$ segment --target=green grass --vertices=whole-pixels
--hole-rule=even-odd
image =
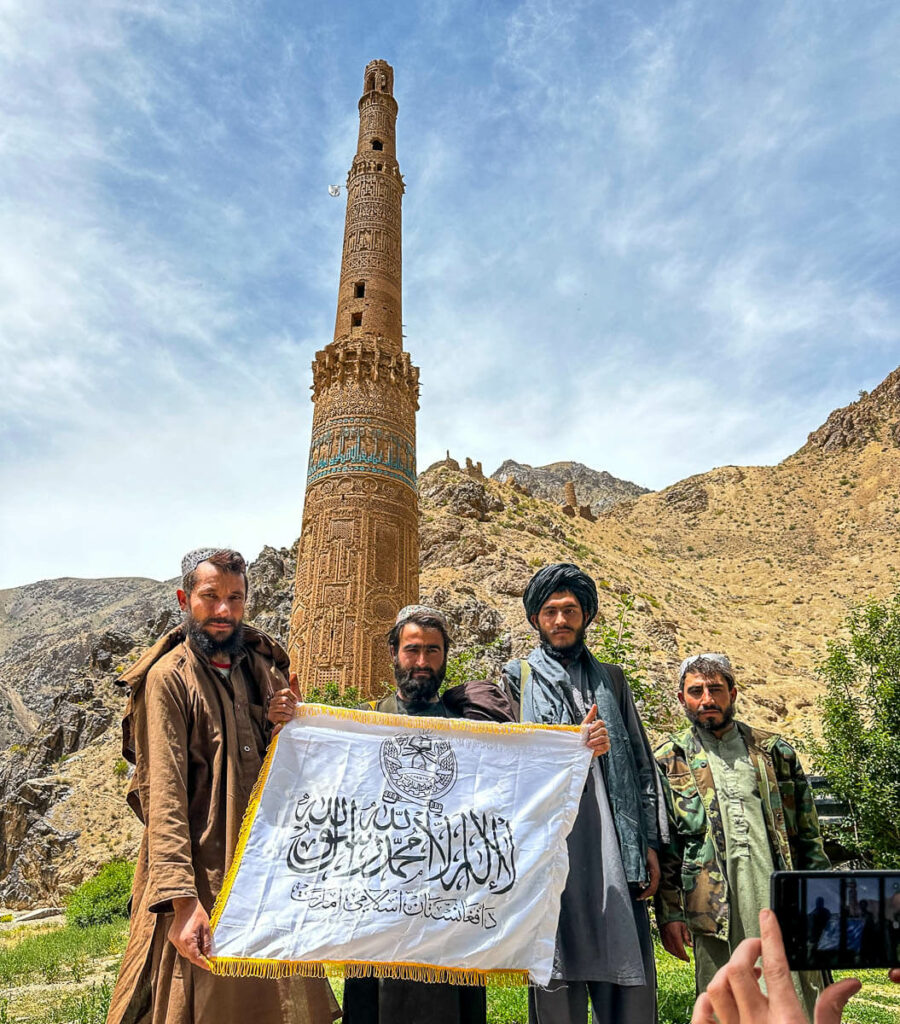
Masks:
[[[33,1007],[17,1006],[15,987],[38,982],[52,982],[75,986],[96,969],[96,960],[122,953],[127,936],[127,922],[121,920],[109,924],[80,928],[68,926],[19,939],[17,935],[7,935],[10,945],[0,950],[0,988],[8,989],[8,998],[0,1000],[0,1024],[103,1024],[108,1008],[115,965],[107,965],[107,979],[76,991],[61,991],[55,998]],[[886,971],[865,971],[855,973],[863,983],[863,991],[850,1002],[844,1013],[843,1024],[900,1024],[900,987],[887,982]],[[693,967],[669,956],[656,945],[659,999],[659,1024],[688,1024],[694,1000]],[[521,988],[488,987],[488,1024],[527,1024],[527,989]],[[343,993],[343,981],[336,980],[331,983],[339,1002]],[[854,972],[840,972],[839,977],[849,976]]]
[[[844,1011],[842,1018],[843,1024],[898,1024],[900,1020],[900,986],[888,982],[886,970],[869,970],[865,971],[847,971],[835,972],[835,978],[858,977],[863,985],[861,992],[852,998]]]
[[[687,1024],[692,1014],[695,997],[693,964],[684,963],[664,951],[655,939],[654,946],[657,973],[659,1024]]]
[[[489,1024],[527,1024],[527,989],[520,987],[510,988],[488,987],[487,1001],[488,1013],[487,1017]]]
[[[123,952],[128,930],[128,921],[123,919],[110,923],[82,928],[71,925],[38,934],[30,935],[0,950],[0,987],[5,988],[36,982],[54,983],[66,981],[81,982],[89,972],[94,960]]]
[[[113,987],[105,981],[98,985],[93,985],[86,991],[67,997],[59,1007],[53,1009],[47,1020],[47,1024],[105,1024]]]

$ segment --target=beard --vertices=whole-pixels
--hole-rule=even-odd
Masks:
[[[231,658],[237,655],[243,648],[243,624],[239,621],[209,618],[201,622],[188,613],[185,618],[186,633],[198,650],[209,659],[213,660],[216,656],[227,656]],[[233,626],[232,632],[221,638],[215,638],[204,628],[214,622],[226,623]]]
[[[734,705],[732,702],[725,710],[719,709],[720,713],[719,720],[709,717],[703,717],[702,712],[685,711],[687,719],[701,729],[709,732],[723,730],[733,722],[735,712]]]
[[[423,707],[431,703],[433,698],[437,695],[446,673],[446,663],[438,670],[405,670],[401,668],[395,658],[394,667],[394,672],[397,689],[402,700],[412,707]]]
[[[550,635],[542,629],[538,628],[541,641],[541,645],[548,654],[556,659],[572,660],[580,654],[584,647],[584,639],[587,627],[582,627],[574,631],[574,639],[567,645],[559,646]]]

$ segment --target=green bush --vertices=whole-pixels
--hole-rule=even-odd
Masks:
[[[599,661],[621,666],[644,723],[662,732],[673,724],[674,717],[664,691],[657,687],[649,676],[650,647],[639,642],[632,627],[633,598],[627,595],[620,595],[618,615],[614,621],[607,621],[599,616],[587,634],[586,643]]]
[[[358,688],[354,686],[348,686],[342,694],[338,682],[330,682],[321,687],[312,687],[303,698],[306,703],[327,705],[350,708],[356,708],[361,702],[362,698]]]
[[[483,678],[491,672],[490,664],[492,652],[500,647],[503,641],[502,637],[485,644],[472,644],[457,654],[449,657],[447,661],[445,678],[441,688],[441,693],[454,686],[476,679]]]
[[[127,902],[130,896],[134,870],[133,863],[116,860],[105,865],[96,876],[84,882],[73,891],[66,900],[66,919],[69,924],[81,927],[108,923],[118,918],[128,916]]]
[[[819,703],[822,714],[822,742],[810,741],[815,768],[826,776],[832,792],[847,803],[851,812],[839,838],[842,844],[880,869],[900,868],[900,823],[896,814],[900,796],[900,592],[883,601],[872,599],[851,609],[844,624],[843,635],[827,643],[827,655],[818,666],[818,674],[826,685],[826,693]]]

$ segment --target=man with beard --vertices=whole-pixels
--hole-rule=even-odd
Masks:
[[[511,710],[503,693],[497,685],[484,681],[476,681],[452,688],[441,695],[439,691],[445,676],[449,641],[447,620],[439,610],[421,605],[412,605],[401,610],[387,639],[393,660],[396,690],[380,700],[362,705],[364,709],[382,713],[434,717],[512,721]],[[344,990],[344,1024],[483,1024],[486,1020],[486,993],[484,987],[378,978],[347,979]]]
[[[671,838],[660,853],[662,877],[656,902],[656,914],[664,947],[674,956],[687,962],[686,945],[693,945],[697,991],[701,994],[743,939],[759,937],[759,911],[770,906],[769,878],[773,870],[829,870],[811,791],[794,749],[777,735],[744,725],[734,719],[737,690],[731,663],[725,654],[708,653],[685,659],[679,670],[679,699],[691,726],[672,736],[654,752],[662,774]],[[816,971],[793,974],[794,985],[810,1019],[823,978]]]
[[[135,766],[127,800],[145,826],[134,877],[129,939],[109,1008],[108,1024],[291,1024],[324,1024],[341,1015],[326,980],[301,978],[273,980],[211,976],[206,957],[212,950],[209,916],[238,840],[242,819],[264,757],[269,734],[264,711],[266,698],[284,685],[289,660],[279,644],[264,634],[242,624],[247,588],[246,563],[237,551],[208,548],[191,551],[182,561],[182,588],[176,592],[185,622],[165,635],[121,678],[132,689],[123,724],[123,753]]]
[[[599,610],[595,582],[573,564],[561,563],[541,569],[529,583],[522,598],[528,620],[540,637],[540,645],[524,660],[509,661],[503,671],[505,685],[522,722],[571,725],[595,719],[608,730],[608,755],[593,760],[568,844],[569,874],[561,901],[552,979],[547,989],[529,988],[529,1021],[533,1024],[586,1024],[590,999],[596,1024],[653,1024],[656,1020],[656,978],[647,906],[659,880],[657,853],[660,819],[659,784],[651,750],[621,667],[601,663],[584,647],[585,631]]]

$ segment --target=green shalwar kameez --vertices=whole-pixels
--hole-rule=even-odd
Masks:
[[[775,870],[768,836],[757,774],[741,733],[733,726],[719,739],[705,729],[697,732],[708,757],[721,812],[726,848],[726,870],[730,908],[728,941],[706,934],[694,934],[694,950],[698,991],[704,991],[716,972],[727,963],[733,951],[744,938],[759,937],[759,910],[770,906],[770,875]],[[817,972],[792,973],[794,986],[810,1020],[821,984],[821,975]]]

